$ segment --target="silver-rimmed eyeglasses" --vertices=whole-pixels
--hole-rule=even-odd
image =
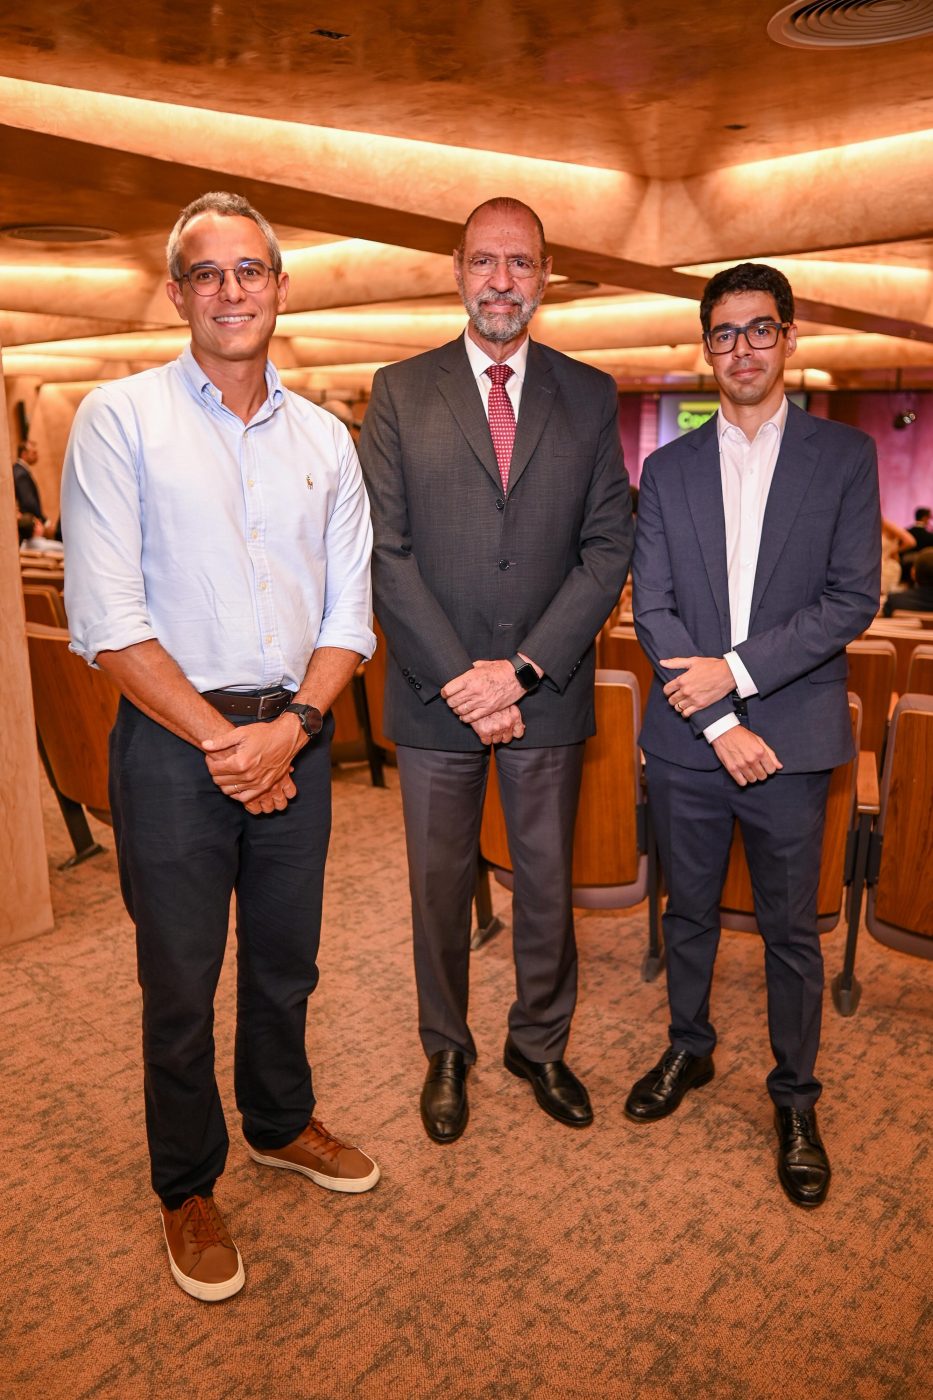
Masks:
[[[775,346],[781,333],[785,333],[793,323],[780,323],[770,320],[752,321],[742,326],[723,325],[715,327],[704,335],[704,340],[710,353],[714,355],[727,353],[733,350],[740,335],[744,335],[750,349],[769,349]]]
[[[259,259],[244,259],[231,268],[223,268],[211,263],[194,264],[187,272],[182,274],[179,280],[186,280],[194,293],[205,298],[216,294],[222,289],[226,273],[232,272],[239,286],[246,292],[260,292],[266,287],[273,269]]]
[[[485,277],[491,276],[498,268],[501,263],[505,262],[509,273],[512,277],[519,280],[529,278],[539,271],[544,264],[521,255],[505,257],[497,257],[491,254],[480,253],[464,259],[466,266],[474,276]]]

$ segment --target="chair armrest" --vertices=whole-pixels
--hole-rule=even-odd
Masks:
[[[857,785],[857,807],[859,815],[879,813],[880,808],[880,798],[876,755],[871,752],[861,751],[858,756]]]

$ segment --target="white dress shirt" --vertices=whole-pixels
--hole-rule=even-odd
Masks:
[[[487,417],[489,412],[488,403],[491,381],[486,372],[487,367],[497,363],[471,338],[468,329],[464,332],[464,343],[471,367],[477,382]],[[511,400],[517,424],[527,362],[529,341],[527,335],[517,350],[506,360],[500,363],[507,364],[513,371],[504,387]]]
[[[315,647],[332,646],[371,656],[374,649],[369,568],[372,540],[368,501],[352,438],[337,418],[282,387],[272,362],[266,366],[267,399],[248,425],[224,405],[222,396],[188,349],[175,362],[95,388],[79,405],[66,454],[62,503],[67,559],[66,604],[74,651],[92,664],[97,653],[157,639],[197,689],[299,687]]]
[[[732,647],[747,639],[753,591],[764,516],[787,415],[786,396],[774,415],[759,427],[754,439],[749,441],[742,429],[725,418],[720,408],[717,421],[725,527]],[[757,694],[757,686],[737,653],[732,649],[724,655],[736,682],[735,687],[741,699]],[[709,743],[739,723],[736,715],[727,715],[707,727],[703,732]]]

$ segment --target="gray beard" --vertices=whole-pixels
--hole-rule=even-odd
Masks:
[[[472,325],[482,338],[492,343],[506,343],[518,337],[526,329],[539,305],[543,294],[543,288],[539,288],[535,295],[530,299],[523,298],[520,293],[512,292],[505,296],[482,293],[470,300],[461,294]],[[508,300],[514,302],[515,310],[506,316],[488,314],[483,310],[485,301],[494,301]]]

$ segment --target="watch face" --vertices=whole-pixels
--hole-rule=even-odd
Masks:
[[[538,682],[538,676],[533,666],[529,663],[524,663],[516,667],[516,676],[519,682],[525,690],[530,690],[537,686]]]

